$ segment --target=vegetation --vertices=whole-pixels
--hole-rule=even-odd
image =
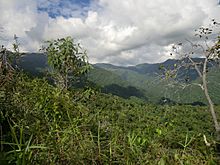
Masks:
[[[196,83],[200,83],[201,80],[195,70],[191,69],[182,69],[178,71],[178,80],[174,87],[169,81],[161,81],[161,76],[163,73],[159,70],[160,64],[166,68],[171,68],[176,64],[180,62],[179,60],[168,60],[164,62],[159,64],[144,64],[131,67],[123,67],[113,66],[111,67],[103,65],[95,65],[95,69],[90,71],[88,77],[89,80],[105,89],[109,86],[114,85],[122,86],[121,90],[117,90],[120,96],[125,93],[125,89],[131,86],[135,88],[143,94],[141,95],[135,95],[139,98],[146,101],[145,97],[150,102],[154,103],[158,103],[162,97],[168,98],[177,104],[193,104],[199,102],[206,104],[206,99],[204,95],[199,86],[189,85]],[[220,104],[220,91],[219,87],[220,79],[220,74],[219,67],[215,63],[212,65],[209,64],[209,72],[207,73],[208,85],[210,93],[212,99],[215,104]],[[185,82],[186,77],[190,77],[187,86],[183,86],[177,82]],[[110,90],[103,90],[104,92],[109,93],[114,93]],[[193,58],[196,62],[201,62],[201,59]],[[125,96],[129,98],[129,95]],[[150,71],[148,74],[148,69]],[[144,95],[144,97],[141,96]]]
[[[3,130],[4,136],[3,148],[5,152],[4,159],[12,164],[74,164],[105,164],[162,164],[162,162],[170,164],[218,164],[214,140],[211,120],[205,107],[179,106],[163,106],[149,105],[131,100],[125,100],[115,96],[107,95],[96,92],[90,89],[85,90],[63,91],[55,87],[48,84],[46,80],[38,79],[31,79],[25,76],[16,80],[16,85],[13,89],[13,93],[10,99],[10,104],[4,104],[1,101],[1,107],[5,109],[3,121],[4,126]],[[202,135],[206,135],[207,141],[212,144],[207,148]],[[8,122],[8,128],[5,127]]]
[[[181,58],[180,62],[181,62],[179,65],[175,64],[172,70],[169,70],[165,69],[165,75],[166,79],[169,78],[173,78],[175,79],[177,75],[176,73],[183,67],[189,69],[193,67],[196,71],[201,81],[200,83],[193,83],[193,85],[196,85],[200,87],[203,92],[209,107],[212,117],[215,129],[217,136],[217,140],[220,141],[220,126],[217,117],[212,98],[210,96],[210,92],[208,88],[208,83],[207,74],[209,70],[209,65],[208,67],[209,62],[218,63],[219,63],[220,59],[220,37],[218,34],[217,38],[211,39],[212,43],[211,44],[209,43],[212,36],[214,32],[213,31],[214,27],[210,28],[201,27],[195,35],[199,37],[201,41],[197,43],[193,43],[193,42],[187,40],[190,44],[191,48],[186,51],[184,51],[183,44],[181,43],[178,44],[173,46],[173,52]],[[203,57],[203,60],[199,62],[194,61],[192,57],[196,53]],[[213,25],[220,25],[220,24],[213,20]],[[189,78],[185,80],[187,82]]]
[[[135,97],[130,97],[126,99],[109,94],[104,94],[97,90],[94,90],[94,86],[87,86],[83,88],[70,88],[72,85],[71,81],[82,77],[89,68],[83,54],[76,52],[78,47],[70,37],[51,41],[45,49],[48,57],[48,63],[51,67],[52,77],[56,84],[52,83],[47,79],[28,76],[18,69],[14,69],[13,60],[8,60],[12,53],[4,49],[0,52],[1,58],[1,69],[0,108],[1,140],[1,145],[0,164],[13,164],[24,165],[29,164],[33,165],[38,164],[66,164],[156,164],[160,165],[171,164],[219,164],[218,147],[215,140],[214,127],[212,127],[212,119],[206,106],[176,105],[157,105],[148,103]],[[133,91],[139,96],[144,97],[136,88],[128,87],[123,90]],[[220,110],[220,106],[216,106],[216,113],[218,114]]]
[[[65,37],[67,38],[56,39],[58,40],[47,41],[47,46],[42,49],[43,50],[44,50],[48,58],[48,63],[51,68],[50,67],[50,72],[55,82],[55,84],[62,88],[66,89],[72,85],[70,84],[77,80],[81,75],[87,73],[90,67],[89,63],[88,65],[86,50],[83,50],[79,43],[75,43],[71,37]]]
[[[145,101],[158,104],[162,97],[168,98],[177,104],[190,104],[194,105],[198,103],[206,104],[206,100],[204,94],[198,86],[190,85],[188,84],[184,89],[182,85],[177,85],[173,88],[168,82],[161,81],[161,77],[162,73],[159,69],[160,65],[164,65],[166,67],[172,66],[179,61],[175,60],[168,60],[164,62],[157,64],[144,64],[130,67],[114,66],[110,66],[114,68],[110,68],[104,64],[97,64],[93,65],[93,69],[90,70],[86,76],[87,80],[101,89],[102,92],[106,93],[110,93],[125,98],[133,97],[134,96]],[[21,57],[21,66],[24,71],[29,74],[43,78],[44,72],[42,71],[48,68],[46,55],[40,54],[35,54],[31,53]],[[220,74],[219,69],[217,65],[211,66],[207,75],[208,81],[209,81],[208,85],[212,99],[215,104],[220,104],[220,99],[219,95],[220,91],[219,85],[220,81]],[[185,81],[186,75],[190,78],[190,82],[196,83],[201,82],[195,70],[191,69],[189,71],[185,70],[181,70],[179,73],[179,79],[181,82]],[[131,87],[137,91],[135,95],[127,90]],[[197,58],[194,58],[194,60],[198,61],[202,59]],[[84,80],[79,83],[85,82]]]

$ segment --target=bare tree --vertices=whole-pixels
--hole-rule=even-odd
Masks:
[[[179,70],[182,68],[191,69],[195,69],[197,73],[201,80],[201,82],[199,83],[185,83],[185,85],[183,85],[183,89],[184,88],[189,85],[195,85],[199,86],[204,93],[206,99],[211,113],[218,141],[220,141],[220,124],[218,121],[217,116],[212,98],[210,96],[210,91],[209,93],[207,74],[209,70],[210,66],[210,65],[219,64],[220,56],[220,38],[219,29],[218,29],[220,24],[213,19],[211,24],[207,27],[202,27],[197,30],[195,36],[197,39],[193,41],[191,41],[187,39],[186,40],[185,44],[181,43],[179,43],[175,45],[173,45],[171,55],[180,58],[179,63],[175,65],[172,69],[163,68],[165,75],[166,78],[176,78]],[[202,60],[196,60],[192,57],[195,57],[198,56],[202,58]]]
[[[0,87],[3,87],[6,82],[10,82],[11,81],[13,76],[19,68],[18,66],[22,53],[20,53],[19,48],[18,38],[15,34],[14,36],[13,51],[13,52],[8,50],[4,45],[1,45],[0,50]]]
[[[17,66],[20,56],[18,44],[17,40],[16,35],[14,37],[15,41],[13,44],[13,48],[14,52],[9,51],[7,48],[2,45],[0,47],[0,97],[4,96],[3,97],[3,99],[1,98],[3,102],[3,104],[1,101],[1,106],[4,104],[6,105],[8,103],[7,100],[9,95],[10,97],[11,93],[11,88],[13,84],[14,82],[15,84],[15,77],[18,70],[18,66]],[[5,109],[1,107],[0,109],[0,140],[2,143],[3,139],[3,128],[1,124],[2,120],[1,117],[6,113]],[[1,142],[0,145],[0,151],[3,151],[3,146]],[[14,66],[13,64],[14,61]]]

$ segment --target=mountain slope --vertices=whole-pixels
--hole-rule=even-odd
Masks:
[[[129,67],[111,65],[111,64],[98,63],[93,65],[94,69],[91,70],[88,75],[88,80],[100,87],[101,91],[105,93],[111,93],[119,96],[125,98],[129,98],[133,96],[141,99],[156,103],[161,102],[161,100],[171,100],[172,102],[185,103],[201,102],[205,102],[205,98],[202,92],[198,86],[193,86],[188,84],[187,87],[183,87],[180,83],[175,85],[170,85],[171,82],[162,81],[161,77],[162,73],[159,69],[160,65],[171,68],[179,61],[170,59],[162,63],[152,64],[141,64],[134,66],[127,66]],[[37,76],[42,75],[44,70],[48,67],[47,62],[46,55],[33,53],[22,57],[21,67],[27,72]],[[213,67],[208,74],[209,86],[210,94],[212,98],[216,104],[220,104],[220,73],[219,68]],[[200,81],[197,74],[194,70],[187,71],[182,69],[179,74],[179,78],[184,80],[184,77],[187,76],[194,82]],[[197,58],[196,61],[200,61],[204,59]]]
[[[161,98],[166,98],[172,100],[179,103],[195,103],[202,104],[202,102],[206,102],[204,95],[200,88],[196,86],[188,84],[183,86],[181,82],[175,85],[171,85],[171,82],[162,81],[161,77],[162,73],[160,72],[159,67],[161,65],[172,68],[173,65],[179,62],[176,60],[168,60],[163,63],[155,64],[140,64],[136,66],[125,67],[117,66],[106,64],[96,64],[95,66],[108,71],[117,75],[124,81],[126,81],[127,85],[136,87],[144,93],[145,97],[147,97],[149,101],[154,102],[160,102]],[[216,104],[220,104],[220,90],[218,86],[220,85],[220,73],[219,68],[213,67],[208,74],[209,88],[210,94],[213,100]],[[193,80],[189,82],[198,83],[200,80],[196,71],[191,69],[192,70],[182,70],[180,73],[179,78],[184,80],[186,76]],[[102,75],[102,77],[99,77],[98,80],[101,81],[101,79],[109,75]],[[98,83],[97,79],[91,80],[95,83]],[[198,59],[193,59],[198,62],[204,59]],[[112,84],[113,81],[109,79],[109,84]],[[90,77],[94,77],[92,71]]]

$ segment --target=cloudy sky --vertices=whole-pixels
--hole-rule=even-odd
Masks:
[[[140,63],[153,63],[163,61],[170,57],[171,44],[183,41],[186,38],[190,38],[193,34],[194,30],[209,23],[212,18],[220,19],[220,8],[218,0],[0,0],[0,45],[5,44],[9,49],[13,39],[13,34],[18,35],[22,51],[37,52],[44,40],[54,39],[67,36],[71,36],[81,43],[88,50],[89,62],[94,63],[101,62],[110,63],[118,65],[132,65]]]

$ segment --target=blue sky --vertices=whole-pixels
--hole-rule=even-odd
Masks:
[[[194,30],[202,26],[207,26],[213,18],[220,20],[220,8],[217,0],[133,0],[43,0],[0,0],[0,43],[10,48],[13,42],[13,35],[16,34],[19,38],[21,50],[32,52],[37,52],[45,40],[61,38],[62,37],[71,36],[77,41],[81,43],[88,52],[89,59],[91,63],[104,62],[119,65],[134,65],[140,63],[152,63],[161,62],[169,58],[172,45],[179,42],[185,42],[185,38],[193,40]]]
[[[73,13],[74,11],[81,14],[81,16],[85,16],[85,15],[88,10],[90,6],[90,0],[68,0],[54,1],[51,0],[47,1],[39,1],[38,6],[38,11],[43,12],[47,12],[50,17],[54,18],[58,16],[62,16],[66,18],[68,18],[74,16]],[[64,12],[65,10],[68,12]],[[72,11],[70,12],[67,11]]]

